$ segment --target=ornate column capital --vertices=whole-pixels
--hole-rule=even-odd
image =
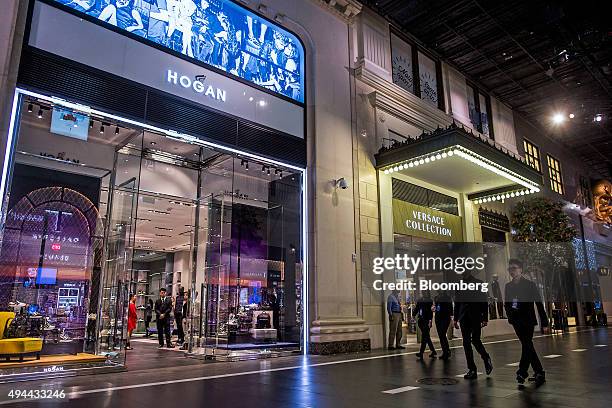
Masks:
[[[326,9],[332,11],[332,13],[345,20],[350,21],[361,12],[362,4],[355,0],[313,0],[319,4]]]

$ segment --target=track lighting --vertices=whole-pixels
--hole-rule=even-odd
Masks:
[[[120,133],[119,129],[119,128],[120,127],[116,126],[115,133],[115,135],[119,135],[119,131]]]
[[[89,122],[89,127],[90,129],[93,128],[94,124],[94,122],[91,118]]]
[[[265,173],[266,169],[266,167],[264,164],[262,167],[262,173]]]
[[[269,166],[267,169],[267,175],[270,176],[271,172]]]
[[[28,104],[28,110],[27,108],[28,113],[32,113],[33,111],[33,104],[29,103],[31,104]]]
[[[44,118],[43,117],[43,110],[41,109],[39,109],[37,116],[40,119]]]
[[[99,132],[100,134],[104,134],[105,128],[104,130],[104,126],[105,125],[101,124]]]

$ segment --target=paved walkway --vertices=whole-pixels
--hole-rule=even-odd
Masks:
[[[535,343],[547,373],[547,383],[537,389],[530,384],[520,390],[515,381],[516,364],[520,354],[520,344],[510,337],[486,341],[486,346],[493,359],[495,368],[491,376],[481,375],[474,382],[462,379],[466,366],[460,346],[455,345],[453,357],[448,362],[427,359],[423,362],[415,361],[414,351],[377,352],[328,357],[317,356],[280,358],[272,360],[231,363],[193,364],[170,367],[166,366],[175,360],[176,353],[160,349],[159,354],[146,353],[148,358],[158,358],[159,368],[134,368],[125,373],[88,376],[0,385],[0,405],[27,407],[52,406],[83,408],[105,407],[156,408],[162,405],[172,407],[317,407],[502,407],[609,407],[612,394],[612,351],[610,347],[611,331],[605,328],[568,334],[537,337]],[[12,401],[7,397],[10,389],[30,390],[57,389],[66,392],[66,399],[41,401]]]

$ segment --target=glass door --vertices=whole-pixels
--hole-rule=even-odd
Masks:
[[[126,315],[133,255],[138,191],[140,177],[141,155],[138,150],[130,146],[125,146],[115,153],[115,166],[109,190],[109,212],[106,230],[103,271],[100,294],[98,327],[99,339],[96,352],[100,354],[108,354],[114,362],[120,363],[124,361],[123,342],[126,337]]]

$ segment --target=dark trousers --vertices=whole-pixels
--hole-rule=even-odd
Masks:
[[[521,356],[518,373],[526,377],[527,377],[530,364],[536,374],[544,371],[535,349],[533,342],[534,326],[529,324],[515,324],[513,327],[520,341],[522,347]]]
[[[497,303],[498,318],[503,319],[504,317],[504,303],[502,302],[497,302],[496,305]]]
[[[183,318],[182,313],[176,313],[175,311],[175,319],[177,331],[178,339],[179,344],[184,342],[184,334],[183,323],[182,325]]]
[[[460,327],[461,329],[463,346],[469,371],[470,370],[476,371],[477,369],[472,348],[472,344],[483,360],[489,357],[489,356],[481,340],[481,321],[474,321],[467,317],[460,321]]]
[[[421,332],[421,337],[420,354],[424,353],[426,347],[427,345],[432,353],[435,353],[435,348],[431,339],[430,332],[430,328],[427,320],[418,318],[418,325]]]
[[[440,340],[440,344],[444,355],[450,355],[450,348],[447,336],[447,333],[450,322],[450,317],[445,317],[441,318],[435,318],[436,329]]]
[[[149,336],[149,329],[150,323],[152,319],[152,317],[146,317],[145,320],[145,328],[146,336]]]
[[[163,347],[164,343],[164,335],[165,335],[167,347],[171,347],[171,343],[170,322],[167,317],[164,319],[157,319],[157,328],[159,345]]]

